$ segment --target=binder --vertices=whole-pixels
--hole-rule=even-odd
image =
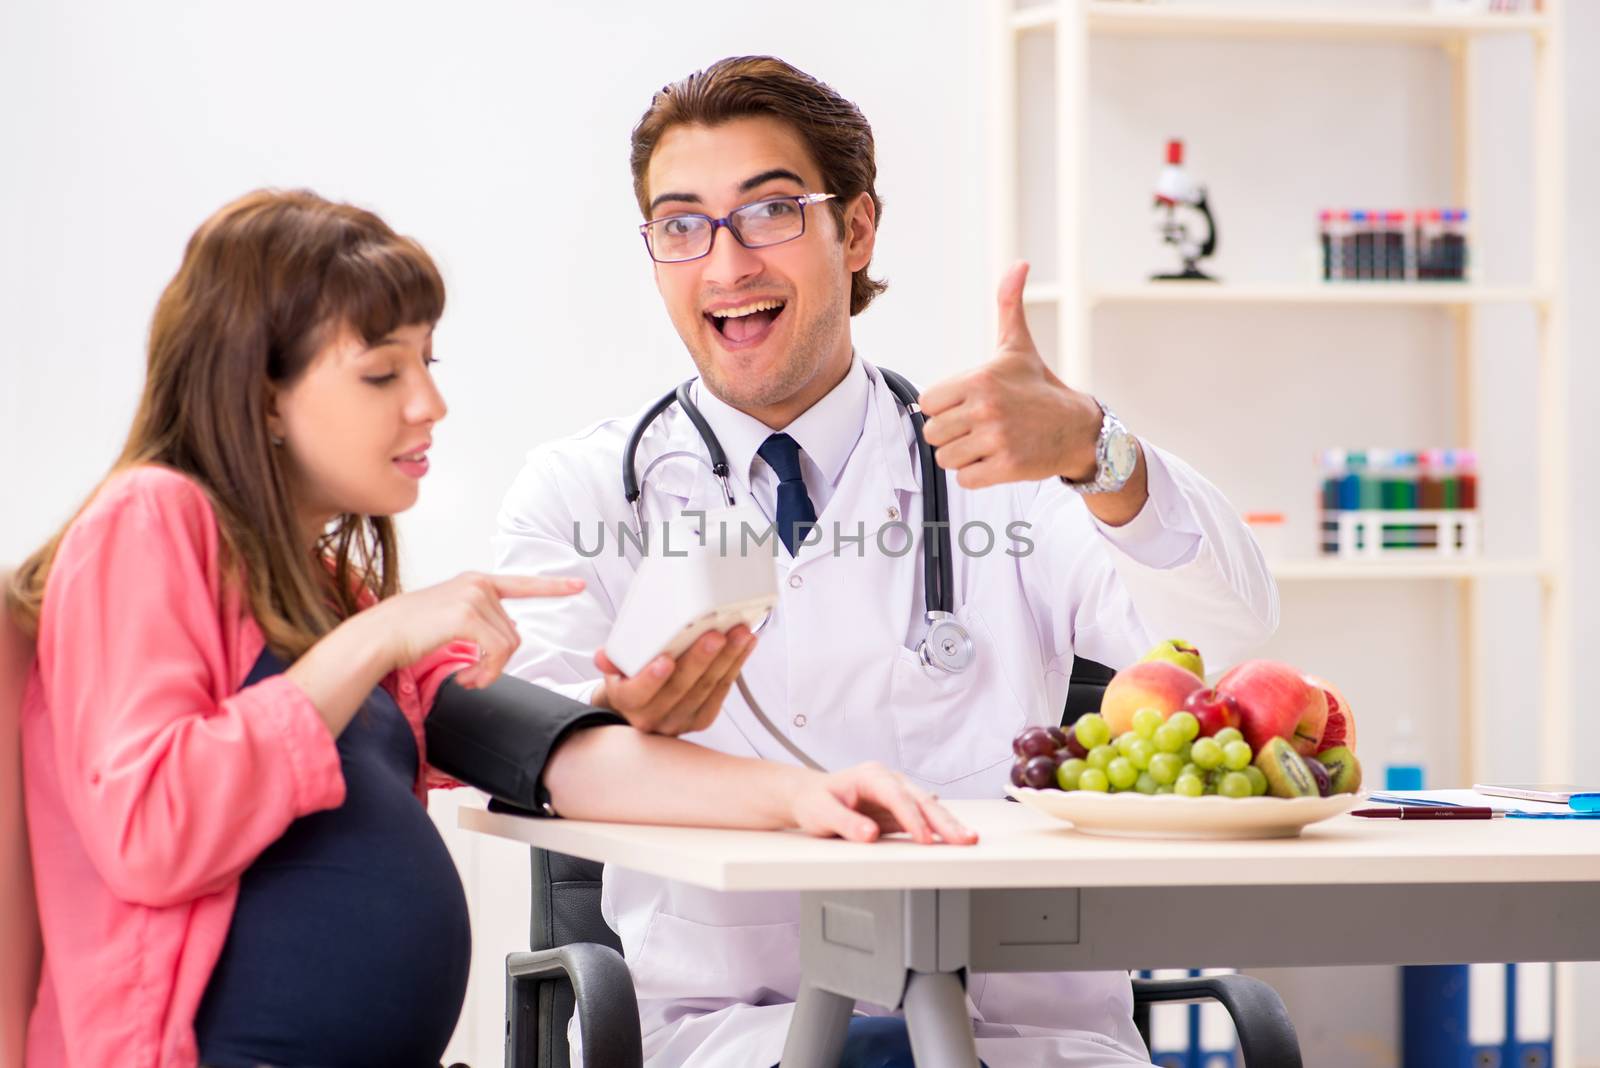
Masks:
[[[1153,1064],[1161,1068],[1196,1068],[1194,1034],[1198,1026],[1197,1006],[1163,1003],[1150,1006],[1150,1051]],[[1145,977],[1159,979],[1185,978],[1195,974],[1189,971],[1168,969],[1142,973]]]
[[[1438,966],[1409,966],[1401,968],[1401,1068],[1501,1068],[1502,1054],[1496,1046],[1489,1060],[1473,1065],[1469,1040],[1469,965],[1442,965]],[[1486,1013],[1479,1016],[1480,1025],[1488,1030],[1484,1037],[1489,1040],[1495,1035]],[[1505,1038],[1502,1028],[1500,1042]]]
[[[1468,1037],[1469,1065],[1485,1068],[1511,1068],[1505,1057],[1508,1036],[1508,1008],[1512,990],[1508,964],[1473,964],[1467,966]]]
[[[1405,1068],[1551,1068],[1553,1056],[1554,965],[1547,963],[1411,966],[1402,969],[1402,1063]]]
[[[1553,1056],[1554,979],[1555,969],[1551,963],[1508,964],[1507,1001],[1506,1015],[1509,1022],[1509,1032],[1505,1055],[1505,1063],[1516,1068],[1550,1068]]]

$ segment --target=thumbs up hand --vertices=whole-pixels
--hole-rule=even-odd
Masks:
[[[1096,446],[1103,415],[1095,399],[1066,385],[1047,367],[1032,339],[1024,317],[1022,295],[1029,264],[1014,264],[999,284],[999,340],[995,358],[983,366],[934,385],[920,396],[919,403],[928,420],[923,430],[941,468],[957,472],[958,485],[970,489],[1016,481],[1036,481],[1060,475],[1072,481],[1092,480],[1097,469]]]

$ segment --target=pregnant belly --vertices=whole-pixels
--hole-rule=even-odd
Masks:
[[[301,818],[245,872],[228,940],[196,1022],[204,1062],[210,1064],[436,1066],[453,1030],[464,998],[471,940],[464,892],[448,851],[426,812],[400,783],[387,790],[347,781],[347,803],[342,808]]]

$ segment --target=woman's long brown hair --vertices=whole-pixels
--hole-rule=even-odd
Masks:
[[[248,605],[274,651],[293,659],[355,610],[364,591],[382,599],[399,589],[394,523],[389,517],[342,514],[330,524],[315,552],[306,552],[279,447],[273,446],[266,421],[273,389],[292,385],[335,331],[346,326],[371,344],[403,325],[435,323],[444,311],[443,281],[427,252],[370,212],[301,191],[262,191],[245,195],[207,219],[189,241],[180,268],[159,299],[150,332],[146,383],[127,441],[107,478],[141,464],[163,465],[189,476],[207,492],[217,515],[233,578],[241,584]],[[35,634],[52,561],[69,522],[17,569],[6,595],[19,625]]]

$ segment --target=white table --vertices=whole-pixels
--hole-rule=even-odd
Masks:
[[[1002,801],[954,801],[948,806],[981,836],[975,847],[926,847],[892,840],[868,846],[787,833],[693,829],[521,818],[464,805],[462,827],[715,890],[801,891],[802,988],[784,1054],[784,1068],[835,1064],[855,999],[904,1008],[918,1066],[976,1068],[977,1059],[963,1000],[963,971],[1125,970],[1159,968],[1600,960],[1600,822],[1503,820],[1400,823],[1343,816],[1309,827],[1299,839],[1259,841],[1150,841],[1091,837],[1018,804]],[[1159,922],[1188,916],[1204,922]]]

